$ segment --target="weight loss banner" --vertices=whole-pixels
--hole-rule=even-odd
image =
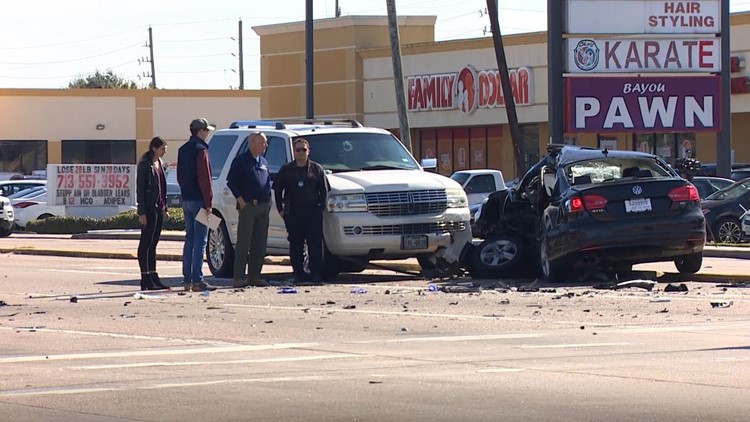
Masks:
[[[720,111],[721,103],[719,76],[697,76],[687,77],[665,76],[662,77],[566,77],[565,110],[565,131],[569,133],[644,132],[687,132],[720,131]]]
[[[47,166],[48,189],[47,197],[49,205],[82,206],[136,206],[136,165],[118,165],[68,164],[59,165],[51,164]]]

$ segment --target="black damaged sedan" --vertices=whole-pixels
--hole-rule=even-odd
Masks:
[[[657,156],[633,151],[610,151],[581,147],[552,145],[543,159],[529,170],[515,187],[507,191],[493,193],[480,212],[476,222],[476,233],[485,240],[479,245],[467,247],[462,256],[464,265],[476,276],[510,276],[539,274],[547,279],[563,280],[571,276],[574,271],[595,268],[605,271],[627,271],[635,264],[650,262],[673,261],[680,272],[694,273],[700,270],[705,239],[705,224],[697,189]]]

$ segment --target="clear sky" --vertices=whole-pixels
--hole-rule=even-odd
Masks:
[[[30,0],[22,1],[5,0],[3,4],[3,22],[0,31],[0,88],[61,88],[78,75],[111,68],[118,74],[144,85],[149,84],[150,64],[141,60],[150,56],[147,46],[149,25],[153,28],[156,75],[158,88],[181,89],[220,89],[237,88],[239,84],[237,51],[238,19],[243,20],[245,67],[245,89],[259,88],[259,40],[251,27],[276,23],[302,21],[305,17],[305,0],[133,0],[118,2],[111,0]],[[437,15],[436,41],[488,36],[489,18],[485,15],[486,0],[396,0],[398,15]],[[500,23],[503,34],[546,30],[546,0],[500,0]],[[386,15],[386,0],[339,0],[342,15]],[[314,19],[334,17],[335,0],[314,0]],[[731,12],[750,10],[750,0],[731,0]]]

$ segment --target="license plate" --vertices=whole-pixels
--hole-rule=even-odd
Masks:
[[[428,249],[428,235],[403,235],[401,239],[401,250],[409,250]]]
[[[637,199],[625,200],[625,206],[626,212],[631,213],[637,213],[644,212],[652,210],[651,202],[649,198],[643,199]]]

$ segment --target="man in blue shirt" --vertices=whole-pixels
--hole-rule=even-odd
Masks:
[[[233,287],[257,286],[256,287],[268,286],[267,282],[260,279],[261,272],[266,252],[271,196],[271,183],[267,162],[263,155],[267,147],[267,137],[258,131],[250,135],[247,140],[248,150],[240,154],[233,160],[227,179],[227,185],[236,199],[239,216],[235,253]]]

